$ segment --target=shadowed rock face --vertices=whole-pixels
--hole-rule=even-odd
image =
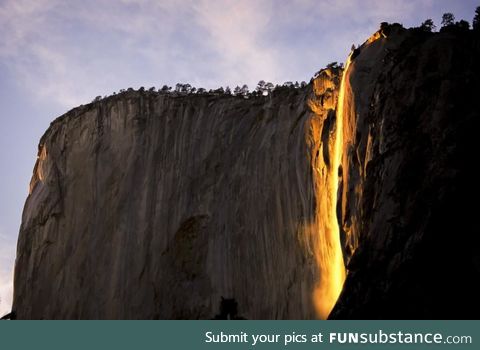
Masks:
[[[246,318],[314,318],[313,292],[318,280],[317,260],[319,221],[317,211],[322,174],[316,169],[325,163],[320,147],[322,135],[328,139],[339,81],[338,72],[324,71],[315,83],[301,89],[280,89],[271,96],[246,99],[241,97],[196,95],[178,96],[145,92],[128,92],[73,110],[54,122],[40,141],[38,158],[31,184],[31,192],[26,202],[18,245],[15,281],[14,309],[18,311],[18,318],[98,319],[149,318],[215,318],[222,297],[236,301],[239,315]]]
[[[336,205],[343,256],[347,269],[346,283],[330,318],[478,318],[480,310],[478,279],[480,275],[479,238],[474,209],[476,175],[472,168],[477,157],[474,142],[479,120],[479,40],[470,32],[423,33],[391,26],[377,33],[351,55],[352,59],[344,78],[341,113],[335,114],[340,84],[340,71],[324,70],[307,88],[276,90],[272,97],[249,98],[200,95],[178,96],[145,92],[127,92],[73,110],[55,121],[42,138],[20,229],[15,274],[14,310],[19,319],[242,318],[253,319],[314,318],[325,314],[325,275],[331,279],[343,266],[331,266],[335,245],[325,233],[331,231],[331,205]],[[340,134],[342,155],[340,167],[334,151]],[[338,176],[338,186],[332,185],[331,174]]]
[[[480,85],[479,58],[479,39],[469,32],[430,34],[413,31],[393,30],[388,38],[382,38],[362,48],[346,74],[346,87],[350,92],[345,102],[350,107],[344,114],[344,138],[342,215],[341,225],[347,239],[347,247],[356,251],[348,265],[349,273],[341,296],[330,318],[478,318],[480,314],[480,288],[478,282],[480,271],[479,238],[474,209],[476,175],[472,165],[478,157],[475,142],[480,116],[480,103],[478,89]]]

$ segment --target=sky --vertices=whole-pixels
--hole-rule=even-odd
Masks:
[[[360,44],[374,32],[382,21],[402,23],[406,27],[417,26],[429,17],[439,26],[443,12],[452,12],[458,19],[472,20],[475,8],[480,2],[472,0],[263,0],[181,0],[0,0],[0,268],[0,316],[11,309],[14,258],[23,205],[28,193],[28,186],[36,158],[38,141],[52,120],[78,105],[88,103],[98,95],[108,95],[125,88],[173,86],[178,82],[208,89],[246,84],[252,89],[259,80],[281,83],[288,81],[308,81],[314,73],[332,61],[344,62],[352,44]]]

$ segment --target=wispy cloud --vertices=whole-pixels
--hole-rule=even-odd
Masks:
[[[217,56],[217,69],[224,73],[225,78],[233,84],[239,85],[246,81],[250,82],[257,81],[261,78],[272,80],[278,78],[279,68],[276,59],[277,53],[272,46],[264,45],[262,38],[267,35],[268,24],[271,20],[273,15],[273,4],[269,1],[237,1],[233,0],[217,2],[203,0],[197,2],[194,6],[196,17],[196,22],[207,31],[206,43]]]
[[[168,84],[180,81],[208,87],[246,83],[254,85],[260,78],[280,83],[284,80],[307,78],[330,60],[343,60],[351,44],[361,42],[377,27],[380,21],[400,21],[415,17],[416,12],[432,7],[432,0],[400,1],[368,0],[364,1],[348,0],[294,0],[284,4],[273,0],[259,1],[254,0],[234,1],[187,0],[183,1],[125,0],[114,2],[106,0],[63,1],[55,0],[4,0],[0,6],[0,30],[2,34],[0,45],[0,62],[17,77],[20,84],[38,98],[55,102],[66,108],[87,102],[99,94],[108,94],[120,88]]]
[[[141,80],[152,81],[157,79],[149,77],[159,71],[157,67],[168,61],[169,57],[164,53],[175,47],[172,32],[179,32],[174,27],[180,11],[176,10],[172,17],[173,1],[162,5],[155,2],[144,2],[124,1],[113,7],[111,1],[91,1],[73,2],[17,0],[6,0],[0,6],[0,29],[5,39],[0,45],[0,61],[18,80],[25,90],[31,92],[35,97],[57,103],[67,108],[90,101],[96,94],[111,94],[113,88],[121,88],[136,84]]]

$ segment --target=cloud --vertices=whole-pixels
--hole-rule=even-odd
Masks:
[[[352,43],[362,42],[376,28],[381,20],[393,21],[412,16],[418,7],[430,6],[432,0],[412,1],[295,0],[280,4],[272,0],[258,1],[253,0],[235,1],[187,0],[183,1],[123,0],[113,3],[107,0],[62,1],[56,0],[4,0],[0,6],[0,30],[2,37],[0,44],[0,63],[10,72],[21,87],[37,99],[54,103],[65,109],[90,101],[97,95],[109,94],[121,88],[170,84],[185,82],[209,88],[225,85],[255,84],[260,78],[280,83],[286,80],[306,79],[331,60],[344,60]]]
[[[266,34],[267,26],[273,15],[273,4],[269,1],[237,1],[233,0],[217,2],[203,0],[195,3],[196,22],[207,31],[206,43],[218,56],[218,69],[224,73],[226,79],[232,84],[241,85],[244,81],[256,82],[261,79],[277,79],[279,68],[276,61],[276,52],[274,48],[264,45],[262,39]]]
[[[66,109],[89,101],[97,95],[110,93],[121,88],[169,84],[177,82],[188,82],[210,88],[228,84],[256,83],[260,79],[278,80],[282,67],[277,64],[278,50],[262,40],[267,34],[268,25],[272,20],[274,6],[271,1],[260,2],[251,0],[218,2],[208,1],[185,1],[181,3],[172,0],[161,2],[151,0],[139,1],[123,0],[114,6],[107,0],[74,2],[19,0],[5,0],[0,7],[0,30],[8,40],[0,44],[0,60],[22,88],[37,99],[55,103]]]
[[[154,57],[144,48],[153,47],[159,49],[155,58],[163,60],[160,48],[168,46],[166,40],[174,27],[173,22],[176,16],[169,18],[170,9],[167,5],[154,5],[152,12],[148,12],[145,2],[124,1],[117,7],[109,1],[62,2],[54,0],[35,1],[27,0],[6,0],[0,6],[0,30],[4,39],[0,45],[0,58],[3,65],[14,76],[21,87],[38,99],[53,102],[67,108],[88,102],[98,94],[111,94],[113,87],[122,88],[130,81],[137,82],[136,75],[142,77],[149,74],[146,69],[151,68]],[[148,63],[145,69],[145,59]]]
[[[65,58],[66,53],[61,51],[62,39],[62,32],[54,26],[57,1],[41,1],[21,0],[19,1],[4,1],[0,7],[0,29],[5,39],[0,46],[0,56],[1,62],[15,79],[26,91],[39,98],[48,98],[65,106],[77,103],[76,92],[71,88]]]

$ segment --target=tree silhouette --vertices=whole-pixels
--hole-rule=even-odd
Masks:
[[[274,88],[274,84],[270,82],[269,82],[265,84],[265,89],[269,95],[273,90]]]
[[[442,23],[441,21],[442,27],[444,27],[454,25],[455,18],[453,14],[451,13],[444,13],[442,17]]]
[[[460,20],[460,21],[455,23],[455,26],[463,30],[467,30],[467,32],[470,28],[470,25],[468,21],[464,20]]]
[[[473,19],[472,25],[474,30],[479,31],[480,29],[480,6],[478,6],[475,11],[475,15]]]
[[[238,305],[237,301],[233,298],[229,299],[225,298],[222,295],[220,304],[219,313],[215,315],[214,319],[219,320],[245,320],[242,316],[238,315]]]
[[[181,92],[182,91],[184,93],[188,93],[186,94],[190,93],[190,92],[192,88],[192,86],[191,85],[187,83],[188,84],[183,84]]]
[[[265,90],[265,88],[266,82],[264,80],[260,80],[257,85],[256,90],[261,93],[262,95]]]
[[[427,19],[422,23],[420,27],[423,31],[430,32],[434,31],[436,28],[432,19]]]
[[[241,89],[240,91],[241,95],[246,96],[248,95],[249,91],[249,89],[247,85],[245,84],[244,84]]]
[[[162,92],[169,92],[172,88],[166,85],[163,85],[163,87],[161,89]]]

